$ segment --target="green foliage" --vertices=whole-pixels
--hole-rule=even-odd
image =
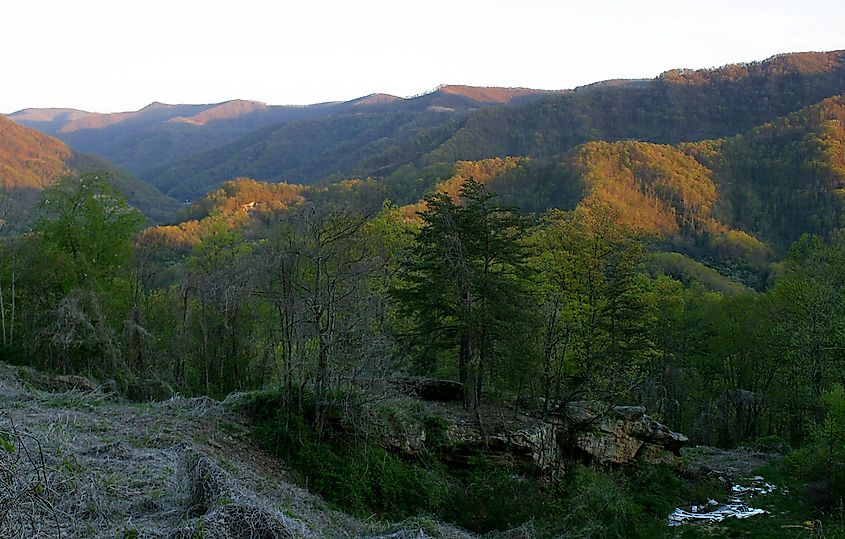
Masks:
[[[15,253],[6,264],[0,264],[0,274],[8,296],[0,299],[0,307],[5,307],[7,301],[15,308],[2,310],[3,326],[12,326],[9,330],[10,355],[34,355],[40,367],[60,371],[95,373],[122,379],[128,374],[120,349],[121,320],[129,308],[131,283],[129,271],[132,255],[134,237],[143,221],[139,212],[128,205],[101,174],[86,174],[78,177],[64,177],[44,191],[41,207],[42,216],[31,234],[12,239],[7,245]]]
[[[65,267],[60,270],[65,276],[64,289],[90,286],[96,288],[114,283],[130,260],[132,249],[132,241],[142,222],[140,214],[128,205],[100,173],[91,173],[76,177],[64,177],[45,191],[41,205],[44,215],[36,227],[36,233],[40,235],[47,258],[61,261]]]
[[[811,494],[813,501],[829,510],[842,505],[845,495],[845,391],[841,385],[837,385],[820,397],[824,414],[821,419],[810,427],[808,440],[805,446],[789,455],[787,461],[790,471],[796,476],[813,484],[815,488]]]
[[[302,473],[311,491],[321,495],[328,501],[349,512],[364,517],[375,514],[382,518],[394,520],[417,515],[438,513],[445,501],[446,485],[434,471],[402,461],[371,442],[335,441],[331,444],[321,439],[314,428],[298,416],[280,411],[273,416],[266,417],[258,423],[256,434],[263,445]]]
[[[423,424],[426,435],[426,447],[432,450],[435,450],[445,442],[445,436],[449,425],[448,421],[441,417],[436,415],[431,415],[424,419]]]
[[[150,221],[157,224],[172,222],[178,218],[182,205],[174,199],[164,194],[154,186],[113,165],[109,162],[91,155],[75,153],[67,162],[69,168],[77,171],[81,174],[97,174],[108,178],[109,183],[132,207],[136,208]]]
[[[631,537],[633,532],[648,535],[639,525],[642,517],[641,510],[631,498],[618,479],[609,474],[586,468],[579,468],[572,473],[565,487],[567,494],[562,511],[563,517],[556,531],[561,537],[572,537],[595,538],[603,537],[614,538]]]
[[[700,503],[716,495],[718,490],[724,490],[724,484],[704,484],[697,480],[687,481],[679,478],[670,469],[659,467],[635,467],[624,472],[602,470],[575,465],[570,469],[552,497],[547,498],[547,505],[535,521],[540,537],[571,538],[635,537],[640,538],[660,537],[666,535],[666,517],[676,506],[687,503]]]
[[[424,222],[415,242],[413,256],[406,260],[403,269],[403,282],[393,290],[403,312],[417,320],[417,336],[427,343],[436,343],[446,349],[457,349],[459,380],[464,385],[465,401],[477,403],[482,394],[484,378],[497,360],[496,349],[507,348],[507,341],[517,338],[522,315],[521,308],[528,299],[526,253],[523,241],[527,232],[528,220],[514,209],[501,207],[479,182],[470,177],[459,189],[460,204],[455,202],[447,193],[435,193],[426,198],[426,208],[418,214]]]
[[[451,487],[448,500],[441,513],[441,518],[467,529],[482,532],[512,529],[542,516],[549,507],[552,497],[551,492],[537,479],[519,474],[505,465],[493,463],[481,456],[470,460],[470,467],[467,471],[453,470],[448,478],[444,477]]]
[[[657,353],[649,329],[655,313],[649,302],[646,282],[639,274],[646,248],[635,231],[618,223],[619,215],[609,208],[597,207],[592,210],[581,210],[569,213],[549,212],[531,239],[532,248],[538,253],[533,262],[540,274],[540,290],[544,320],[542,348],[542,394],[545,399],[565,400],[585,394],[624,399],[625,388],[635,387],[641,380],[645,370]]]
[[[776,435],[769,435],[767,436],[763,436],[746,445],[746,446],[755,451],[773,454],[784,455],[789,452],[791,448],[788,442],[780,436]]]
[[[722,275],[717,271],[680,253],[658,252],[649,254],[646,261],[646,266],[649,273],[654,276],[667,275],[689,286],[701,285],[708,290],[730,295],[748,293],[749,289],[743,284]]]
[[[845,172],[842,148],[845,143],[845,131],[841,122],[845,115],[845,96],[834,97],[725,141],[720,148],[720,159],[707,161],[715,172],[714,179],[724,190],[723,208],[731,212],[736,226],[784,247],[797,240],[803,232],[826,236],[842,225],[843,200],[838,190],[845,178]]]
[[[14,443],[9,439],[4,436],[0,435],[0,448],[4,451],[9,454],[14,454],[16,451],[16,447]]]

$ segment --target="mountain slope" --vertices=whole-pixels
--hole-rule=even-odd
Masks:
[[[700,259],[740,260],[761,266],[805,232],[827,236],[845,224],[845,96],[835,96],[732,137],[671,145],[640,141],[589,141],[560,155],[547,157],[494,158],[399,170],[386,178],[335,184],[321,188],[296,186],[295,195],[310,199],[342,200],[377,207],[384,198],[405,206],[402,212],[410,218],[419,207],[423,194],[435,190],[456,196],[461,184],[471,176],[501,195],[503,202],[535,213],[554,208],[569,210],[579,207],[610,207],[622,222],[649,233],[669,248]],[[327,153],[325,163],[343,164],[339,159],[352,159],[367,148]],[[229,189],[215,195],[216,203],[233,195]],[[254,164],[275,165],[262,160],[276,151],[257,156]],[[317,142],[316,130],[302,137]],[[237,208],[248,202],[244,197],[238,196]],[[290,123],[288,129],[305,127]]]
[[[454,116],[451,112],[433,110],[418,112],[411,111],[339,115],[319,120],[306,120],[289,123],[259,131],[236,142],[205,152],[162,171],[151,182],[175,198],[197,198],[229,177],[246,176],[262,180],[287,181],[311,183],[316,179],[334,175],[339,177],[355,175],[357,171],[365,172],[358,164],[375,154],[383,153],[398,144],[411,142],[421,133],[428,133],[450,122]]]
[[[239,100],[203,105],[172,105],[154,103],[138,111],[107,114],[92,113],[70,109],[26,109],[9,115],[13,120],[59,138],[76,150],[96,154],[146,179],[150,179],[165,166],[238,139],[260,128],[300,120],[324,118],[337,114],[418,112],[436,108],[442,112],[463,111],[490,105],[526,101],[549,92],[520,88],[479,88],[464,86],[443,86],[432,92],[412,98],[401,98],[384,94],[375,94],[345,102],[333,102],[302,106],[270,106],[260,102]]]
[[[429,189],[455,194],[461,183],[470,175],[501,195],[503,202],[538,213],[553,208],[610,207],[624,223],[652,234],[670,248],[711,262],[730,259],[764,265],[774,252],[782,252],[804,232],[828,236],[845,224],[845,96],[835,96],[730,138],[669,145],[638,141],[595,141],[582,144],[559,156],[512,159],[493,158],[474,162],[462,162],[443,171],[440,178],[419,179],[416,183],[399,178],[386,178],[384,192],[392,192],[392,200],[411,205],[404,208],[407,216],[420,207],[398,190],[391,191],[391,183],[405,186],[407,193],[418,192],[420,180],[426,182]]]
[[[845,94],[831,98],[727,140],[690,146],[684,149],[714,171],[713,178],[721,190],[721,213],[728,215],[736,225],[785,246],[794,241],[804,232],[826,236],[845,224]]]
[[[845,50],[823,53],[799,53],[776,56],[759,63],[732,65],[710,70],[675,70],[666,72],[649,83],[593,86],[590,91],[580,91],[544,98],[520,107],[485,109],[472,114],[454,136],[424,157],[423,162],[429,163],[479,159],[499,155],[520,155],[549,156],[563,153],[578,144],[592,140],[612,140],[635,139],[663,143],[673,143],[731,136],[845,91]]]
[[[74,152],[59,140],[18,124],[0,116],[0,193],[14,201],[17,210],[23,215],[33,204],[41,190],[60,177],[75,172],[107,171],[111,176],[113,185],[127,197],[130,203],[137,207],[154,222],[163,222],[173,219],[181,206],[173,199],[165,195],[152,186],[143,182],[99,158]]]
[[[40,190],[48,183],[66,171],[66,162],[72,155],[72,151],[60,141],[19,125],[0,116],[0,189],[25,189]]]
[[[307,125],[289,125],[253,133],[246,138],[158,171],[154,183],[181,196],[196,196],[224,179],[242,175],[277,181],[281,179],[310,183],[332,176],[386,176],[405,165],[416,169],[429,165],[510,155],[549,157],[565,153],[573,147],[592,140],[619,140],[634,139],[662,143],[674,143],[731,136],[845,91],[845,53],[838,51],[827,53],[805,53],[776,56],[762,62],[707,70],[672,70],[651,81],[608,81],[566,92],[529,95],[529,101],[523,104],[521,90],[488,89],[448,86],[402,103],[407,110],[441,111],[451,116],[427,126],[416,124],[413,129],[378,129],[378,138],[357,139],[360,130],[337,122],[385,124],[384,111],[370,110],[371,117],[339,120],[343,115],[313,120]],[[505,102],[510,106],[485,106]]]

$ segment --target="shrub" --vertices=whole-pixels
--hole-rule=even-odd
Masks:
[[[845,389],[841,386],[837,386],[822,396],[821,403],[825,411],[824,418],[810,428],[809,442],[803,447],[789,454],[786,460],[787,468],[791,474],[807,481],[814,482],[816,487],[815,503],[829,509],[841,504],[845,497]]]
[[[598,538],[629,537],[635,528],[634,522],[639,519],[642,510],[632,502],[623,485],[611,474],[580,466],[573,471],[565,487],[565,495],[560,502],[562,505],[560,513],[562,517],[557,525],[559,537]]]
[[[314,428],[300,416],[284,414],[279,411],[274,416],[261,418],[257,423],[256,434],[264,446],[299,471],[306,479],[310,489],[338,507],[360,516],[369,516],[374,513],[389,519],[397,519],[424,514],[437,514],[445,497],[446,486],[437,473],[412,463],[406,463],[375,444],[361,441],[329,443],[319,438]]]
[[[518,474],[507,466],[493,463],[484,457],[470,458],[470,467],[467,471],[453,473],[455,478],[447,508],[443,515],[445,519],[462,527],[479,532],[485,532],[513,528],[545,514],[555,494],[537,479]]]
[[[790,444],[782,437],[775,435],[771,435],[762,437],[747,445],[748,448],[758,452],[782,455],[789,453],[791,449]]]

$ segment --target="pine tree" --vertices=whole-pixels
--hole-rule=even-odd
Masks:
[[[503,345],[512,337],[514,327],[520,323],[521,309],[528,296],[526,284],[528,276],[527,258],[523,242],[528,228],[528,219],[516,210],[503,207],[475,179],[468,179],[461,188],[458,202],[442,192],[430,195],[425,199],[426,209],[418,213],[424,223],[416,239],[415,257],[406,262],[404,269],[405,283],[393,292],[407,313],[415,317],[419,336],[453,350],[457,348],[459,381],[464,386],[464,405],[477,409],[484,387],[485,375],[501,356]]]

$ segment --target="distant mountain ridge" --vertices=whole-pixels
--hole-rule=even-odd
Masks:
[[[264,127],[295,121],[321,119],[341,114],[419,112],[429,109],[458,114],[480,107],[525,101],[548,94],[550,91],[519,88],[488,88],[445,85],[423,95],[405,98],[384,94],[374,94],[344,102],[331,102],[300,106],[270,105],[256,101],[234,100],[215,104],[193,105],[174,105],[155,102],[137,111],[102,114],[70,109],[26,109],[7,115],[14,121],[59,138],[76,150],[91,153],[107,159],[147,180],[151,180],[164,166],[236,140]]]
[[[271,127],[157,170],[149,180],[178,198],[196,198],[231,177],[246,176],[263,180],[311,183],[329,178],[387,176],[404,167],[419,168],[431,165],[512,155],[546,157],[563,154],[578,145],[594,140],[614,141],[632,139],[669,144],[731,136],[845,91],[845,53],[837,51],[828,53],[802,53],[776,56],[759,63],[731,65],[709,70],[671,70],[652,80],[614,80],[568,91],[532,95],[528,102],[521,102],[519,88],[507,94],[510,105],[455,109],[455,104],[474,98],[496,100],[503,94],[496,90],[466,90],[466,86],[443,87],[437,92],[411,100],[418,108],[403,111],[408,117],[373,109],[364,114],[309,119]]]

